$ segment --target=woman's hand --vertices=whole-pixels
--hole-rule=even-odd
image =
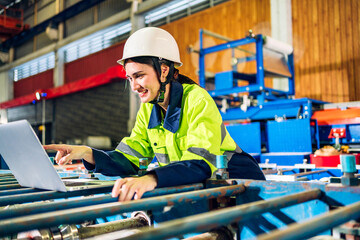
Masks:
[[[125,178],[116,180],[115,184],[112,191],[112,196],[114,197],[118,197],[118,198],[120,202],[124,201],[128,201],[134,198],[134,200],[139,199],[142,197],[145,192],[153,190],[157,185],[157,178],[155,174],[150,174],[137,178]]]
[[[92,150],[90,147],[84,146],[77,146],[61,144],[52,144],[50,145],[45,145],[43,146],[45,150],[56,150],[57,152],[55,159],[56,163],[60,165],[64,165],[68,163],[71,163],[72,160],[79,159],[83,159],[88,162],[94,165],[95,165],[95,162],[92,154]]]

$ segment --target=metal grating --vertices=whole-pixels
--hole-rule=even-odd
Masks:
[[[12,69],[15,82],[21,79],[26,78],[31,76],[45,71],[54,68],[55,64],[55,54],[52,52],[37,58],[26,63],[18,66]]]
[[[96,33],[90,35],[80,40],[74,42],[64,47],[64,57],[66,63],[70,62],[88,55],[102,50],[114,44],[115,43],[127,38],[131,29],[130,21],[126,21],[105,30],[100,31]]]
[[[145,24],[148,26],[160,26],[190,15],[205,9],[212,7],[228,0],[183,0],[179,1],[173,1],[158,8],[152,10],[145,14]]]
[[[88,36],[63,47],[65,63],[67,63],[102,50],[116,43],[126,39],[129,35],[131,30],[131,24],[129,20],[116,25]],[[175,0],[144,14],[146,26],[160,26],[190,15],[229,0],[199,0],[193,1],[187,0],[175,1]],[[54,53],[50,53],[41,57],[19,66],[15,67],[13,70],[14,81],[16,81],[34,75],[52,68],[54,68],[55,62],[55,57]]]

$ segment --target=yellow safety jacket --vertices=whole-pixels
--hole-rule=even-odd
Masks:
[[[136,174],[139,169],[139,158],[145,158],[152,160],[155,156],[160,166],[148,172],[157,175],[157,187],[167,187],[200,182],[211,177],[216,169],[216,155],[227,155],[229,178],[236,178],[266,180],[255,159],[240,149],[226,130],[216,104],[207,91],[195,84],[181,84],[177,82],[171,82],[169,106],[164,117],[160,106],[148,103],[141,104],[134,127],[130,136],[123,139],[114,151],[107,152],[93,149],[93,156],[96,164],[93,165],[83,161],[86,168],[106,175],[123,177]]]
[[[124,154],[134,165],[139,166],[139,158],[146,158],[153,159],[155,155],[160,166],[164,166],[170,163],[179,161],[194,160],[205,161],[210,168],[212,173],[216,170],[215,164],[217,155],[227,154],[229,160],[235,152],[241,153],[242,151],[230,136],[225,127],[218,109],[214,101],[206,90],[195,84],[181,84],[177,82],[171,82],[170,100],[168,108],[164,117],[160,106],[156,104],[142,103],[138,113],[135,125],[130,136],[123,139],[115,150]]]

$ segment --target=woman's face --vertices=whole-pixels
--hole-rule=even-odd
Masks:
[[[127,78],[130,83],[132,91],[138,94],[140,98],[142,103],[146,103],[151,101],[155,99],[158,95],[160,87],[160,84],[155,71],[152,67],[146,64],[137,63],[130,60],[126,62],[125,69]]]

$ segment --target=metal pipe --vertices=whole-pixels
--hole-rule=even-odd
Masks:
[[[86,227],[79,228],[78,231],[80,239],[83,239],[96,236],[102,234],[104,234],[116,231],[127,229],[138,228],[146,226],[149,226],[149,222],[143,217],[141,216],[137,216],[132,218],[115,221],[106,223],[93,225]]]
[[[149,239],[163,239],[187,233],[196,232],[204,232],[216,227],[219,227],[233,223],[247,220],[257,215],[267,212],[279,211],[282,208],[320,198],[322,194],[321,189],[314,189],[308,191],[275,198],[266,201],[264,200],[232,207],[210,212],[174,220],[158,225],[156,228],[146,228],[140,233],[132,235],[123,239],[130,240],[136,240],[140,239],[144,240]]]
[[[8,183],[8,185],[4,187],[0,183],[0,196],[10,195],[17,194],[27,193],[34,192],[40,192],[40,191],[44,192],[46,190],[36,189],[32,188],[22,187],[18,184],[12,184]],[[79,176],[75,176],[71,177],[63,177],[60,179],[77,179],[78,177]],[[0,181],[1,183],[1,179]],[[11,175],[12,177],[12,174]]]
[[[219,232],[207,232],[195,236],[184,239],[185,240],[231,240],[235,238],[228,238],[226,237],[224,238],[223,234]]]
[[[232,240],[234,239],[234,235],[227,227],[223,227],[221,228],[215,229],[209,232],[208,232],[191,237],[184,239],[187,240]]]
[[[168,0],[154,0],[150,1],[139,1],[139,5],[137,11],[136,10],[135,14],[139,15],[148,11],[155,8],[167,3],[171,1]]]
[[[203,33],[207,35],[212,37],[217,38],[224,41],[233,41],[233,39],[227,37],[216,33],[210,31],[205,29],[203,29]]]
[[[16,180],[15,177],[2,177],[1,179],[0,177],[0,182],[12,181]]]
[[[271,240],[269,239],[278,240],[283,240],[290,239],[288,240],[306,239],[324,231],[332,228],[354,219],[360,218],[360,202],[358,202],[353,204],[333,210],[326,214],[324,214],[302,223],[294,223],[289,225],[286,229],[282,230],[275,230],[268,234],[259,236],[258,240]]]
[[[3,173],[5,174],[0,174],[0,178],[7,177],[14,177],[12,173]]]
[[[292,169],[278,169],[278,174],[281,174],[285,172],[290,172],[295,170]]]
[[[9,184],[7,185],[1,185],[0,187],[0,191],[2,190],[17,189],[21,188],[22,187],[18,184]]]
[[[13,174],[9,173],[10,174],[0,174],[0,180],[11,179],[15,179],[15,176]],[[1,172],[1,168],[0,170]]]
[[[0,191],[0,196],[5,196],[17,194],[31,193],[34,192],[42,192],[43,190],[31,188],[22,188],[18,189],[4,190]]]
[[[46,138],[45,140],[46,134],[46,129],[45,125],[46,119],[46,101],[44,97],[42,100],[42,145],[45,145],[46,143]]]
[[[116,202],[116,199],[112,198],[110,194],[107,194],[102,196],[93,196],[77,199],[72,199],[60,201],[52,202],[37,202],[29,204],[23,205],[11,205],[7,209],[3,209],[0,213],[0,219],[12,218],[24,216],[34,214],[42,213],[51,211],[55,211],[73,208],[93,205],[114,202]]]
[[[0,177],[0,181],[2,182],[3,181],[15,180],[15,177],[8,176],[6,177]]]
[[[203,200],[233,195],[241,193],[245,191],[245,187],[242,185],[237,185],[201,190],[194,192],[181,193],[142,199],[134,201],[122,202],[117,202],[84,207],[44,213],[4,220],[0,221],[0,236],[7,235],[19,232],[33,229],[50,227],[62,224],[75,224],[80,223],[85,220],[95,219],[101,217],[111,216],[116,214],[142,210],[146,210],[187,203],[194,201]]]
[[[30,202],[47,200],[54,199],[65,198],[77,196],[91,195],[92,194],[107,193],[111,191],[113,186],[102,186],[100,185],[98,186],[86,189],[77,190],[65,192],[48,191],[44,191],[35,193],[32,193],[18,194],[10,196],[4,196],[0,197],[0,206],[2,206],[14,204],[26,203]]]
[[[0,219],[11,218],[41,213],[47,212],[67,209],[107,203],[118,201],[116,198],[113,198],[108,194],[101,196],[92,196],[84,198],[78,199],[72,199],[60,201],[52,202],[38,202],[25,205],[21,205],[14,208],[11,207],[7,209],[0,211]],[[143,198],[147,198],[157,196],[182,192],[198,190],[204,188],[203,184],[193,184],[191,185],[186,185],[175,187],[165,188],[161,188],[153,190],[154,191],[144,193]]]
[[[262,174],[266,175],[269,174],[273,174],[278,173],[278,170],[276,169],[265,169],[261,171],[264,173]]]
[[[296,177],[309,175],[316,174],[324,172],[325,172],[329,171],[325,169],[324,170],[320,170],[314,171],[304,172],[290,175],[290,176],[294,176]]]
[[[16,184],[19,183],[15,180],[8,180],[6,181],[0,181],[0,186],[12,184]]]
[[[234,39],[229,38],[216,33],[210,31],[205,29],[203,29],[203,33],[209,36],[211,36],[215,38],[217,38],[224,41],[231,42],[229,41],[234,41]],[[255,55],[255,53],[239,47],[238,47],[233,48],[247,53],[248,53],[252,55]]]

